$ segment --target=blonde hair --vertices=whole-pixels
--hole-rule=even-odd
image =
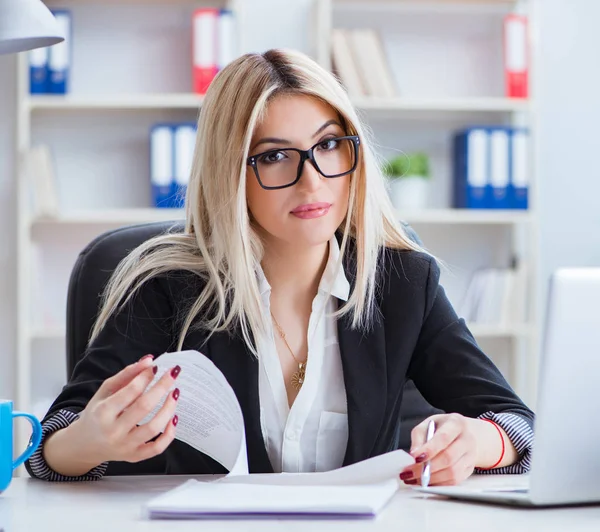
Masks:
[[[154,277],[169,272],[185,270],[203,278],[204,288],[184,315],[179,331],[178,348],[182,347],[186,335],[191,327],[202,327],[211,333],[231,330],[238,325],[248,346],[256,354],[253,338],[265,330],[268,317],[263,315],[256,273],[263,255],[263,245],[251,222],[246,201],[246,162],[253,132],[263,118],[269,102],[279,94],[298,94],[312,96],[329,104],[339,115],[347,129],[347,134],[357,134],[361,140],[358,166],[352,177],[347,215],[340,228],[343,233],[339,267],[346,252],[349,236],[355,240],[355,284],[348,300],[335,315],[352,314],[351,327],[369,327],[374,309],[378,264],[384,247],[420,251],[426,251],[408,238],[392,207],[385,189],[380,163],[371,148],[370,134],[362,124],[346,92],[334,75],[300,52],[285,50],[270,50],[262,54],[254,53],[243,55],[224,68],[212,82],[202,104],[193,164],[185,201],[186,223],[183,233],[170,232],[152,238],[135,249],[118,265],[103,294],[102,307],[91,334],[90,341],[95,339],[111,315],[119,310],[145,282]]]

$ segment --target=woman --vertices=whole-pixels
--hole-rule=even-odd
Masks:
[[[133,251],[112,276],[84,358],[44,419],[44,442],[26,466],[33,476],[50,480],[92,480],[108,473],[198,474],[226,472],[218,462],[175,439],[177,388],[150,424],[138,425],[176,382],[180,367],[166,373],[150,393],[143,393],[153,377],[153,355],[194,348],[213,361],[232,385],[243,411],[250,472],[328,470],[398,448],[403,384],[411,378],[427,400],[447,414],[433,416],[438,428],[432,440],[425,444],[426,420],[413,430],[411,452],[417,462],[400,474],[409,485],[420,482],[421,462],[431,460],[431,485],[457,484],[475,472],[523,472],[529,469],[533,416],[478,347],[463,321],[456,316],[440,284],[437,260],[408,238],[390,206],[379,169],[362,126],[338,80],[298,52],[272,50],[264,54],[248,54],[231,63],[214,80],[203,103],[191,179],[186,198],[186,227],[184,233],[160,235]]]

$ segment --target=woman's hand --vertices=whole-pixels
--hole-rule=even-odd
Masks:
[[[44,446],[44,457],[49,466],[58,473],[67,476],[79,476],[107,461],[139,462],[161,454],[174,439],[177,419],[174,413],[179,392],[177,388],[170,394],[152,420],[143,425],[138,425],[152,411],[171,388],[180,371],[178,366],[165,373],[148,392],[144,392],[153,379],[156,368],[153,364],[153,357],[147,356],[104,381],[77,420],[68,427],[50,435]]]
[[[431,460],[429,485],[456,485],[467,479],[476,468],[502,467],[515,462],[517,458],[517,453],[505,432],[500,428],[487,421],[465,417],[459,414],[454,413],[431,416],[415,427],[411,434],[411,454],[417,463],[406,468],[400,475],[401,480],[410,485],[420,484],[424,461]],[[430,420],[435,420],[436,430],[432,439],[426,443],[427,428]],[[502,455],[502,461],[497,461]]]
[[[430,417],[415,427],[411,434],[411,449],[410,453],[417,462],[406,468],[400,475],[401,480],[408,484],[420,484],[423,464],[427,460],[431,460],[430,473],[431,471],[430,485],[452,485],[460,483],[466,479],[473,473],[478,458],[476,433],[473,429],[472,421],[477,421],[458,414],[443,414]],[[431,419],[435,420],[436,430],[432,439],[426,444],[427,427]]]

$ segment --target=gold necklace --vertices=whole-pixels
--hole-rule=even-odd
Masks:
[[[293,387],[297,390],[299,390],[304,382],[305,376],[306,362],[300,362],[294,354],[287,341],[286,336],[283,330],[271,312],[271,316],[278,331],[280,336],[286,345],[291,354],[294,359],[298,364],[298,370],[292,375],[291,379],[291,383]]]

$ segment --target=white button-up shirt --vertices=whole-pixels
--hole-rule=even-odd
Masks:
[[[281,365],[276,347],[272,323],[266,336],[257,339],[257,349],[259,356],[259,390],[261,427],[269,458],[275,472],[305,472],[326,471],[340,467],[343,463],[348,437],[348,428],[346,394],[339,347],[336,319],[329,315],[337,310],[337,300],[348,301],[350,286],[341,265],[336,273],[340,251],[338,241],[333,237],[329,243],[329,258],[313,302],[308,330],[308,351],[305,380],[290,409],[289,405]],[[270,315],[270,301],[271,287],[260,269],[258,275],[263,308],[266,315]]]

